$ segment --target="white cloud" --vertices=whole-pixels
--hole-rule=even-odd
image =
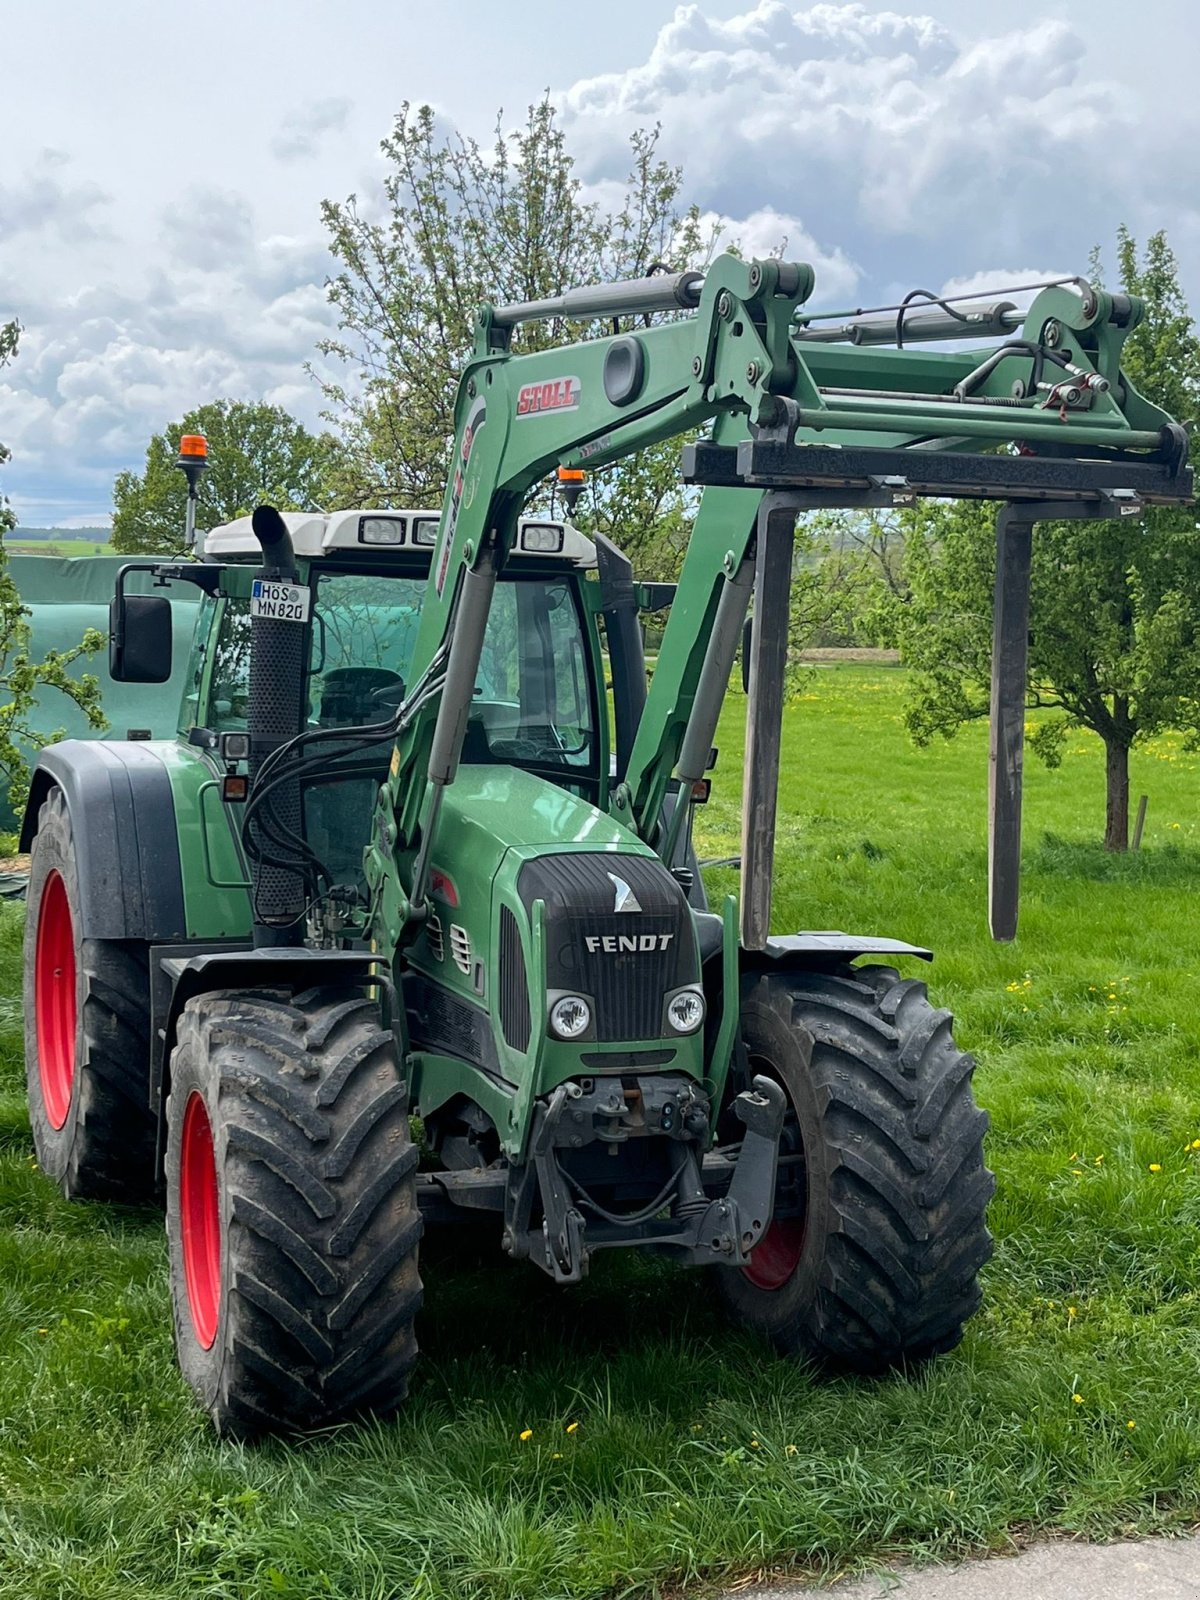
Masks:
[[[182,267],[214,270],[240,263],[252,254],[254,239],[254,219],[251,205],[245,196],[237,192],[195,187],[179,201],[165,206],[162,219],[161,235],[168,259]]]
[[[271,141],[271,152],[281,161],[290,162],[308,159],[315,154],[324,135],[344,128],[351,109],[351,100],[341,97],[328,97],[312,101],[307,101],[300,107],[287,113],[282,122],[278,133]]]
[[[79,269],[97,273],[80,284],[69,271],[42,283],[17,303],[25,328],[17,358],[0,376],[0,437],[14,452],[3,484],[23,520],[30,523],[72,517],[88,523],[107,511],[116,471],[141,462],[149,436],[202,401],[224,397],[281,402],[309,425],[319,425],[320,394],[303,369],[334,324],[323,286],[331,261],[319,237],[260,236],[250,200],[238,192],[199,189],[164,207],[156,222],[160,244],[141,273],[112,281],[103,250],[79,257]],[[0,242],[0,294],[11,258]]]
[[[110,205],[112,196],[91,180],[76,181],[70,175],[71,158],[61,149],[43,148],[23,176],[14,183],[0,185],[0,236],[7,242],[24,235],[26,249],[38,248],[27,236],[41,237],[41,245],[53,240],[68,244],[91,240],[101,235],[105,228],[95,215]]]
[[[716,249],[725,249],[734,246],[746,257],[775,257],[806,262],[815,268],[817,285],[811,304],[818,305],[856,295],[861,274],[860,268],[839,248],[826,249],[815,240],[799,219],[765,206],[740,219],[712,212],[702,213],[700,219],[701,237],[713,239]]]
[[[683,165],[688,189],[705,206],[736,218],[773,208],[802,217],[814,237],[872,267],[875,281],[891,290],[973,271],[979,259],[1076,257],[1082,269],[1092,243],[1111,238],[1122,219],[1145,229],[1197,210],[1190,111],[1173,108],[1172,120],[1153,119],[1121,83],[1088,77],[1081,33],[1058,20],[965,42],[931,17],[828,3],[795,9],[776,0],[765,0],[729,20],[707,17],[697,4],[679,7],[642,63],[578,82],[556,94],[572,144],[583,146],[585,173],[612,170],[620,160],[630,125],[661,125],[664,151]]]

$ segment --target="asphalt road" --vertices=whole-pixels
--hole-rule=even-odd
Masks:
[[[910,1571],[884,1572],[817,1590],[784,1584],[747,1587],[721,1598],[724,1600],[815,1600],[818,1595],[824,1600],[1192,1600],[1200,1595],[1200,1538],[1100,1545],[1057,1543],[1034,1547],[1018,1555]]]

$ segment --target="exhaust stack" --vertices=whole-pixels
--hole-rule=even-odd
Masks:
[[[267,757],[302,731],[304,724],[305,669],[308,625],[260,613],[252,598],[248,721],[250,794],[253,798],[259,772]],[[300,783],[291,779],[273,789],[262,810],[271,825],[269,832],[263,831],[262,820],[249,822],[259,850],[268,858],[252,862],[252,897],[255,946],[295,946],[303,941],[306,886],[299,852],[285,842],[287,836],[303,837]],[[263,550],[263,563],[255,578],[264,582],[297,584],[298,574],[290,533],[278,509],[263,504],[254,510],[251,527]],[[294,856],[295,866],[281,864]]]

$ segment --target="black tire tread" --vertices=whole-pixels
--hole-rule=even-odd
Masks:
[[[241,1437],[326,1426],[360,1410],[390,1412],[402,1403],[417,1350],[413,1324],[423,1297],[416,1260],[421,1227],[414,1180],[417,1158],[407,1119],[407,1095],[392,1034],[382,1028],[376,1003],[344,988],[316,988],[284,1000],[270,993],[223,991],[192,999],[181,1017],[169,1107],[168,1212],[180,1361],[222,1435]],[[185,1094],[207,1081],[224,1196],[225,1301],[212,1362],[194,1340],[181,1279],[178,1206],[170,1201]]]
[[[973,1059],[953,1042],[951,1014],[930,1005],[924,984],[880,965],[823,972],[770,973],[757,977],[742,1001],[771,1011],[801,1039],[812,1037],[811,1058],[806,1066],[815,1094],[828,1213],[813,1297],[803,1317],[767,1329],[779,1347],[841,1366],[871,1371],[945,1352],[960,1341],[965,1324],[981,1302],[977,1274],[993,1252],[985,1212],[995,1184],[984,1163],[982,1140],[989,1120],[972,1098]],[[743,1315],[754,1298],[726,1275],[728,1295]]]
[[[81,983],[76,1070],[71,1109],[65,1127],[58,1132],[32,1110],[40,1098],[36,1060],[36,1018],[31,990],[38,902],[28,908],[25,958],[26,980],[26,1046],[33,1131],[40,1166],[56,1179],[67,1198],[139,1204],[154,1198],[157,1121],[150,1107],[150,987],[148,946],[136,941],[81,939],[76,932],[76,961]],[[33,845],[34,863],[43,851],[64,877],[74,917],[78,917],[75,855],[70,816],[62,789],[54,786],[42,804]],[[43,879],[31,869],[31,890],[39,897]]]

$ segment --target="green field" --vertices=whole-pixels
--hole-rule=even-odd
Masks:
[[[704,1275],[602,1255],[582,1290],[559,1291],[531,1268],[466,1264],[436,1240],[426,1253],[420,1375],[402,1420],[251,1450],[214,1444],[176,1375],[172,1357],[161,1223],[155,1215],[66,1206],[34,1168],[22,1097],[18,912],[4,912],[0,1071],[0,1595],[27,1599],[274,1596],[544,1600],[702,1590],[735,1575],[791,1565],[821,1576],[902,1552],[925,1559],[1000,1546],[1045,1528],[1098,1537],[1183,1527],[1200,1518],[1200,1085],[1195,960],[1198,762],[1171,737],[1134,756],[1134,790],[1151,796],[1144,851],[1118,860],[1102,852],[1102,752],[1093,737],[1072,737],[1061,771],[1028,775],[1024,924],[1015,946],[992,947],[985,930],[986,733],[975,727],[954,744],[915,752],[900,725],[903,673],[844,667],[814,672],[787,715],[776,925],[881,931],[935,947],[931,986],[980,1060],[976,1091],[994,1117],[989,1156],[999,1177],[985,1305],[960,1350],[917,1375],[876,1381],[824,1380],[727,1331]],[[722,730],[716,794],[704,817],[703,854],[737,850],[741,696]]]
[[[33,555],[57,557],[87,557],[95,555],[111,555],[115,553],[109,544],[92,539],[80,539],[62,538],[47,542],[39,541],[21,541],[19,532],[15,535],[6,539],[4,545],[7,554]]]

